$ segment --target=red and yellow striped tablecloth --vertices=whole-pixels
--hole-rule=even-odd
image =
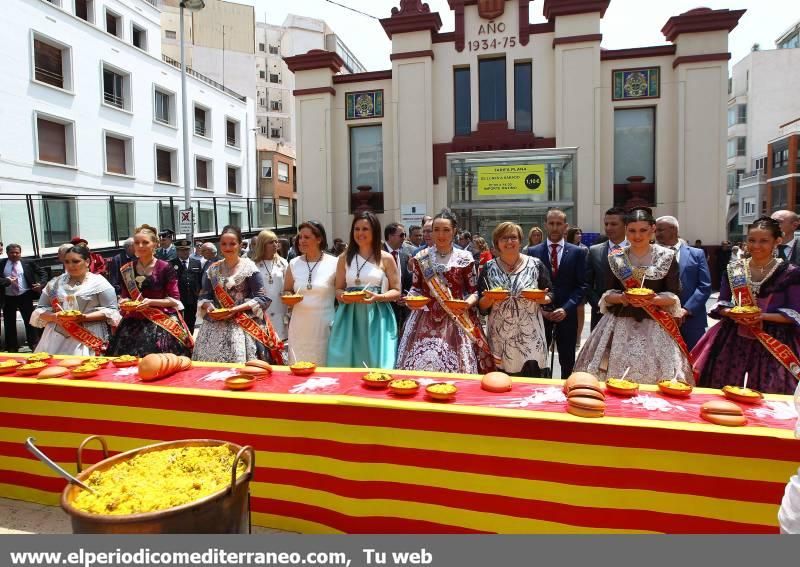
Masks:
[[[0,377],[0,496],[56,505],[64,482],[24,451],[23,442],[29,436],[67,470],[75,471],[75,448],[88,434],[104,435],[114,453],[163,440],[213,438],[255,446],[258,464],[251,490],[254,524],[309,533],[607,533],[654,532],[681,533],[777,533],[776,516],[785,484],[800,464],[800,444],[793,436],[794,421],[759,417],[750,409],[751,426],[731,429],[704,423],[697,416],[698,405],[719,393],[702,389],[672,412],[650,411],[609,397],[608,416],[595,421],[565,414],[563,403],[523,405],[517,402],[561,383],[545,380],[517,380],[512,394],[480,394],[476,377],[398,372],[392,374],[454,380],[464,394],[457,404],[432,403],[419,396],[411,400],[394,399],[383,392],[364,391],[357,382],[363,372],[352,369],[320,369],[314,377],[331,376],[339,380],[332,393],[282,393],[308,379],[291,376],[281,367],[255,392],[228,392],[205,376],[226,367],[208,364],[155,384],[137,383],[135,376],[115,376],[113,368],[94,380],[38,380],[21,377]],[[86,451],[89,462],[101,459],[99,450]],[[769,396],[772,401],[789,402],[789,396]],[[647,395],[661,396],[645,387]]]

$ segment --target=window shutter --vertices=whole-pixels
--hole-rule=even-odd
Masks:
[[[169,152],[164,150],[159,149],[157,152],[157,179],[160,181],[172,182],[171,167],[171,156]]]
[[[37,120],[39,160],[63,164],[67,164],[66,139],[66,127],[61,124],[38,118]]]
[[[107,136],[106,139],[106,168],[109,173],[127,174],[126,163],[125,141],[120,139]]]
[[[228,192],[233,193],[237,193],[236,178],[236,170],[229,167],[227,171],[228,173]]]
[[[63,88],[63,80],[62,53],[60,49],[39,40],[34,40],[35,60],[35,76],[36,80],[61,88]]]
[[[196,162],[196,183],[197,187],[202,188],[208,188],[207,175],[207,161],[197,159]]]

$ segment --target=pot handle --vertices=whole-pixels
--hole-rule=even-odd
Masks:
[[[248,455],[248,470],[253,472],[255,464],[255,453],[253,447],[248,445],[241,448],[235,457],[233,462],[231,480],[230,491],[234,491],[237,475],[237,467],[240,459],[246,452]]]
[[[82,452],[84,448],[87,444],[95,439],[99,441],[102,446],[103,453],[104,455],[104,459],[108,458],[108,451],[107,444],[104,438],[98,435],[93,435],[86,438],[79,446],[77,450],[77,471],[78,473],[82,472],[83,467],[82,464]]]

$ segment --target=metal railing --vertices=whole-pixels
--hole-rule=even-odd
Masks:
[[[239,147],[237,146],[239,145],[236,138],[234,137],[227,137],[227,145],[235,147]]]
[[[104,99],[105,103],[118,108],[123,109],[125,108],[124,99],[123,97],[110,92],[104,91]]]
[[[64,88],[64,77],[62,73],[56,73],[44,68],[36,66],[35,69],[35,77],[38,81],[61,88]]]
[[[194,133],[200,136],[206,137],[207,135],[207,130],[204,124],[196,123],[194,129]]]
[[[0,226],[14,234],[14,241],[22,246],[24,255],[51,259],[56,253],[57,247],[77,234],[87,239],[93,251],[104,252],[119,248],[121,242],[132,235],[134,227],[145,223],[160,229],[170,229],[179,234],[179,210],[184,208],[182,198],[165,196],[113,195],[90,195],[82,194],[60,195],[10,194],[3,196],[3,204],[0,208]],[[297,221],[293,218],[279,225],[272,196],[246,198],[232,194],[228,196],[191,198],[195,221],[194,239],[215,240],[226,224],[238,224],[244,234],[252,234],[264,229],[285,233],[293,229]]]
[[[195,71],[190,67],[187,66],[186,71],[187,74],[236,98],[243,102],[246,102],[246,97],[232,90],[202,74]],[[178,61],[162,53],[162,60],[166,63],[178,69],[181,69],[181,63]]]

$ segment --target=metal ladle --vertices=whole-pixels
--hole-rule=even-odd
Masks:
[[[38,448],[34,444],[36,438],[28,437],[25,443],[26,448],[30,452],[46,465],[58,474],[70,482],[91,493],[96,494],[94,490],[72,475],[58,465],[48,457]]]

